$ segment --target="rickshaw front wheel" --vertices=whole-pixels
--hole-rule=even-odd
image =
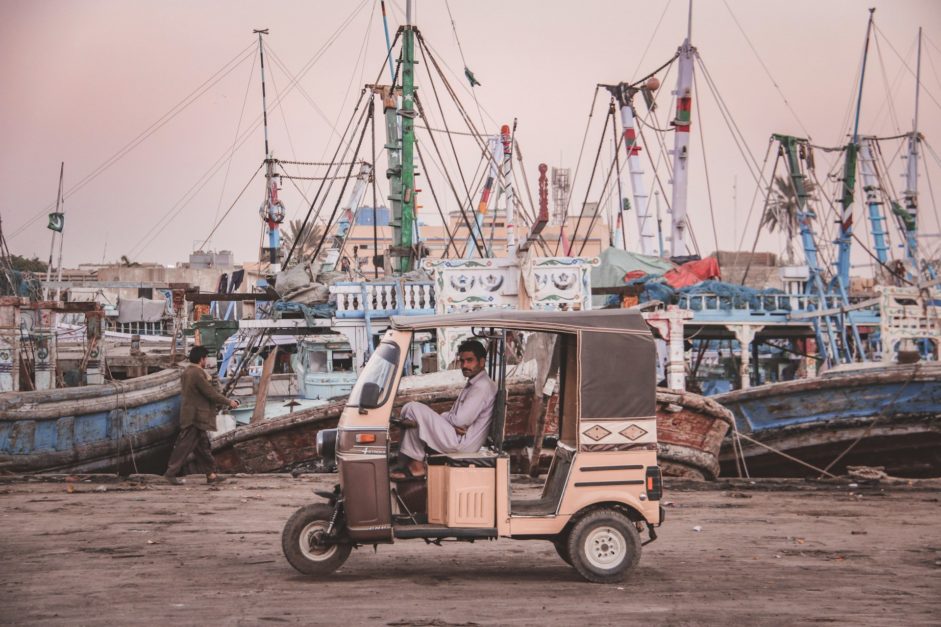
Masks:
[[[328,543],[325,539],[334,511],[333,507],[323,504],[316,504],[303,507],[296,511],[287,522],[282,533],[282,549],[289,563],[298,571],[307,575],[322,576],[331,574],[345,562],[353,547],[349,544]]]
[[[590,512],[578,520],[572,528],[568,538],[568,554],[571,560],[571,564],[584,579],[596,583],[608,583],[620,581],[638,564],[641,553],[641,541],[635,525],[623,514],[611,509],[602,509]]]

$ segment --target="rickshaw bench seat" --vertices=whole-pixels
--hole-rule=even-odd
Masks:
[[[427,457],[428,466],[468,467],[489,468],[495,468],[498,455],[493,452],[487,451],[485,452],[441,454],[431,455]]]

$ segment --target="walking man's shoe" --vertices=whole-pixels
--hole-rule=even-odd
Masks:
[[[164,475],[164,479],[169,483],[173,485],[185,485],[185,480],[177,477],[168,475]]]
[[[206,480],[207,484],[218,484],[226,481],[228,478],[213,473],[208,475]]]

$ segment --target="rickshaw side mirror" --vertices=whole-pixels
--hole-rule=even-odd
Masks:
[[[371,382],[367,382],[363,384],[360,395],[359,407],[365,409],[373,409],[379,407],[380,403],[381,388],[377,383]]]

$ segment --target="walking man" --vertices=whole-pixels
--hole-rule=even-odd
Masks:
[[[203,346],[194,346],[189,353],[189,363],[181,376],[181,389],[180,432],[176,440],[164,477],[170,484],[179,485],[184,482],[177,477],[192,452],[197,470],[206,473],[207,483],[219,483],[226,480],[216,474],[208,432],[216,430],[217,405],[222,405],[232,408],[238,407],[239,402],[225,397],[212,384],[208,373],[205,369],[208,357],[208,350]]]
[[[424,458],[426,445],[438,453],[459,453],[476,452],[486,441],[489,431],[497,387],[484,370],[486,350],[482,344],[475,340],[467,340],[458,347],[458,356],[463,374],[467,379],[467,384],[456,400],[451,410],[441,415],[420,402],[410,402],[403,406],[398,424],[405,427],[400,447],[400,457],[404,458],[402,468],[389,476],[394,480],[425,476]]]

